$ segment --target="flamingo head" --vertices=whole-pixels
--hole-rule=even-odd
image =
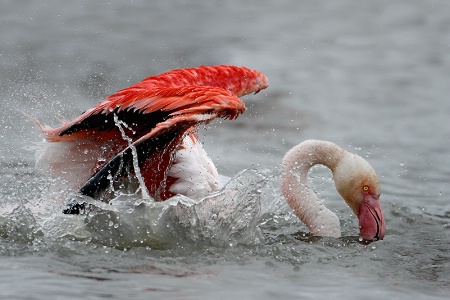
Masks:
[[[378,178],[375,171],[369,163],[361,157],[357,155],[346,152],[345,153],[333,171],[333,177],[336,185],[336,189],[357,216],[359,220],[360,237],[367,241],[379,240],[383,240],[386,230],[386,224],[382,212],[380,202],[380,186]]]

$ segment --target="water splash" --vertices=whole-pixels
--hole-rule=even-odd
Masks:
[[[138,162],[138,157],[136,148],[132,143],[132,139],[126,135],[125,131],[124,131],[123,127],[125,127],[129,129],[127,124],[119,119],[116,113],[113,114],[115,124],[121,133],[122,137],[126,142],[127,140],[128,145],[132,152],[133,160],[133,166],[136,177],[139,183],[140,188],[142,195],[145,199],[152,199],[148,191],[143,178],[140,172],[140,170]]]
[[[21,204],[17,205],[19,206],[14,207],[4,208],[3,212],[0,216],[0,237],[4,238],[10,242],[21,243],[30,243],[34,240],[36,236],[41,236],[42,232],[38,228],[36,221],[30,209],[27,208]]]
[[[153,249],[165,249],[183,245],[183,247],[201,247],[205,245],[224,247],[242,244],[259,244],[263,239],[262,231],[258,227],[261,209],[260,198],[261,188],[265,183],[265,178],[255,171],[247,170],[236,175],[221,191],[209,195],[201,199],[193,199],[183,196],[177,196],[163,202],[155,202],[135,194],[122,194],[111,200],[109,204],[75,193],[70,197],[80,197],[79,201],[89,203],[89,209],[85,215],[71,216],[60,214],[48,214],[41,218],[36,217],[37,225],[49,240],[72,240],[98,244],[121,249],[126,249],[136,247],[147,247]]]

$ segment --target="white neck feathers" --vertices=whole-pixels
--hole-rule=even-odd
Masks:
[[[308,182],[308,172],[311,167],[317,164],[325,165],[333,171],[336,167],[342,158],[347,152],[335,144],[330,142],[313,140],[308,140],[301,143],[288,151],[283,160],[282,166],[283,170],[281,181],[281,190],[289,205],[297,216],[306,224],[313,235],[337,237],[341,236],[340,229],[340,225],[338,217],[321,203],[311,188]]]

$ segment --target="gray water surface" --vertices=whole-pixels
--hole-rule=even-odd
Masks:
[[[3,1],[0,10],[0,206],[0,298],[5,299],[228,299],[232,297],[243,299],[362,299],[447,299],[450,291],[450,155],[450,100],[450,1],[250,1],[175,1],[95,1]],[[235,121],[215,121],[200,133],[206,149],[222,174],[237,177],[239,197],[233,199],[238,210],[254,206],[256,213],[244,214],[251,225],[261,202],[261,217],[244,231],[252,238],[246,240],[242,234],[228,242],[223,227],[208,238],[208,228],[181,228],[173,241],[168,235],[155,242],[147,237],[141,226],[115,228],[115,222],[94,223],[103,219],[77,219],[60,216],[54,203],[67,193],[55,188],[54,181],[36,172],[34,153],[29,148],[42,140],[35,126],[23,116],[22,111],[50,125],[75,117],[109,94],[149,76],[172,69],[217,64],[243,65],[262,71],[270,79],[270,88],[257,94],[244,97],[248,110]],[[382,206],[387,224],[386,239],[367,245],[359,244],[357,222],[334,189],[329,172],[321,167],[314,170],[312,180],[325,204],[341,217],[343,236],[339,239],[307,237],[307,228],[291,215],[278,190],[279,164],[285,152],[297,143],[310,138],[330,140],[366,158],[378,172],[382,186]],[[144,205],[135,214],[117,213],[126,223],[143,218],[153,211]],[[231,227],[242,223],[242,218],[228,219]],[[128,245],[120,233],[132,236],[133,243]],[[37,218],[36,210],[47,212],[45,218]],[[167,223],[170,229],[179,225]]]

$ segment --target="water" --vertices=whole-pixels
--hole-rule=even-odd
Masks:
[[[450,288],[449,180],[450,110],[448,76],[450,64],[450,4],[446,1],[335,1],[331,2],[293,1],[223,1],[179,2],[113,1],[107,2],[6,1],[1,8],[0,78],[0,161],[2,172],[0,184],[2,214],[0,218],[0,295],[2,299],[88,299],[109,298],[224,299],[238,296],[245,299],[302,298],[349,298],[432,299],[447,298]],[[216,121],[200,134],[208,152],[224,175],[232,176],[245,169],[255,170],[238,175],[240,198],[223,197],[238,209],[245,203],[229,199],[252,199],[254,213],[228,218],[226,222],[249,220],[248,227],[228,243],[226,227],[211,231],[192,222],[180,229],[180,223],[169,218],[163,224],[178,228],[174,240],[163,228],[155,243],[136,223],[155,211],[145,203],[127,219],[126,207],[118,214],[132,227],[118,226],[104,212],[101,224],[89,227],[97,219],[75,219],[58,215],[57,208],[64,192],[54,188],[53,182],[34,170],[34,153],[25,148],[41,140],[33,124],[24,118],[21,111],[28,113],[48,124],[57,125],[61,119],[74,117],[110,93],[148,76],[176,68],[197,66],[201,64],[227,64],[244,65],[265,72],[272,84],[267,90],[245,98],[249,110],[236,121]],[[343,238],[308,238],[306,228],[291,215],[277,189],[279,166],[282,156],[290,147],[308,138],[331,140],[366,158],[380,174],[382,189],[382,206],[387,224],[386,239],[366,246],[357,242],[357,222],[336,194],[327,170],[318,167],[313,174],[313,183],[328,207],[337,212],[342,221]],[[255,197],[261,200],[261,217],[253,223],[259,203]],[[264,186],[245,189],[245,183],[258,185],[262,177]],[[210,232],[221,233],[221,237],[206,236]],[[137,245],[125,239],[130,234]]]

